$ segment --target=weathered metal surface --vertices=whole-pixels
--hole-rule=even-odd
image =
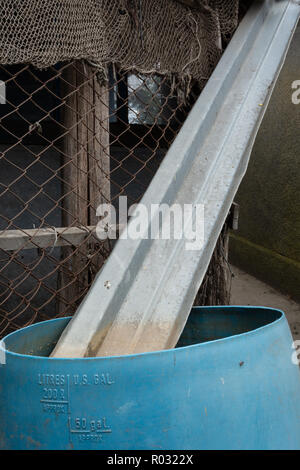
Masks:
[[[188,251],[185,246],[186,240],[120,239],[116,245],[109,260],[99,274],[85,299],[64,332],[53,353],[54,357],[78,357],[126,354],[170,348],[176,344],[185,324],[193,302],[206,270],[217,239],[235,194],[245,172],[254,140],[299,17],[300,6],[293,2],[279,2],[267,1],[255,3],[243,20],[203,92],[194,107],[143,198],[142,203],[150,210],[151,204],[203,204],[205,208],[205,232],[203,249],[196,251]]]

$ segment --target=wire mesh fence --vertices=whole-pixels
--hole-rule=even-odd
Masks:
[[[29,65],[0,66],[0,80],[5,84],[6,100],[0,107],[0,332],[1,336],[17,328],[42,320],[73,313],[90,286],[95,276],[112,250],[112,241],[102,241],[97,238],[95,228],[99,218],[96,213],[100,203],[110,202],[117,207],[119,196],[127,196],[128,205],[139,202],[177,134],[200,90],[198,83],[183,100],[178,87],[173,85],[167,76],[146,76],[119,71],[116,67],[109,67],[107,76],[95,66],[85,61],[74,61],[39,70]]]
[[[118,198],[125,195],[129,206],[140,201],[148,186],[237,26],[252,0],[228,0],[224,2],[217,0],[202,3],[185,0],[180,2],[167,2],[152,11],[161,22],[160,7],[176,11],[184,25],[177,32],[187,48],[180,43],[180,54],[184,52],[190,56],[194,49],[194,41],[203,46],[194,63],[194,73],[177,61],[173,43],[163,34],[173,52],[169,55],[157,36],[158,49],[151,46],[149,50],[164,52],[164,57],[171,61],[168,69],[188,72],[184,79],[177,74],[138,73],[133,66],[127,71],[113,64],[104,68],[86,60],[74,60],[50,66],[56,60],[43,62],[47,68],[41,69],[28,64],[0,65],[0,337],[18,328],[43,320],[73,313],[90,287],[96,274],[111,253],[114,240],[101,240],[96,236],[97,208],[101,203],[112,203],[118,211]],[[206,275],[196,299],[197,304],[223,304],[229,301],[228,281],[230,272],[227,260],[228,244],[228,222],[223,229]],[[15,17],[14,11],[9,9],[10,24],[3,22],[7,47],[2,47],[5,63],[24,62],[15,58],[15,51],[22,55],[29,53],[28,63],[40,64],[46,53],[41,29],[32,31],[33,48],[29,49],[10,33]],[[143,25],[147,18],[146,3],[140,3],[137,11],[128,1],[125,8],[116,12],[130,33],[131,54],[135,57],[139,50],[136,45],[144,46]],[[61,30],[53,43],[63,56],[65,50],[60,40]],[[25,15],[30,25],[34,24],[32,14],[27,12],[22,19],[23,28]],[[118,35],[118,47],[125,53],[130,45],[121,43]],[[72,6],[82,14],[83,2]],[[108,6],[103,2],[97,6],[108,12]],[[139,13],[137,34],[135,22],[136,11]],[[86,46],[95,49],[90,40]],[[64,14],[59,5],[59,16]],[[157,62],[155,71],[162,67]],[[127,62],[121,54],[120,61]],[[73,46],[67,41],[66,48]],[[154,29],[149,32],[152,39]]]

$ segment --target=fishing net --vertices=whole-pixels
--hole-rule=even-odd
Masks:
[[[41,68],[72,59],[87,59],[105,68],[106,64],[116,63],[123,69],[136,70],[143,73],[178,74],[181,78],[189,76],[197,80],[208,78],[222,52],[222,42],[231,35],[238,23],[238,0],[208,0],[179,2],[171,0],[0,0],[0,64],[30,63]]]

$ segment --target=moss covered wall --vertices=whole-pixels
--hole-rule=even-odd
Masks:
[[[240,204],[240,212],[239,231],[232,234],[230,245],[230,258],[233,263],[300,301],[300,104],[292,104],[292,83],[296,80],[300,80],[300,26],[298,26],[262,124],[254,147],[248,169],[235,200]]]

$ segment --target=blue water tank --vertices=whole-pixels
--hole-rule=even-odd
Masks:
[[[72,359],[57,359],[47,357],[70,319],[62,318],[44,322],[16,331],[5,338],[0,351],[0,448],[5,449],[104,449],[109,450],[140,449],[300,449],[300,382],[299,367],[292,362],[292,337],[284,314],[279,310],[260,307],[199,307],[193,309],[177,349],[119,357]]]

